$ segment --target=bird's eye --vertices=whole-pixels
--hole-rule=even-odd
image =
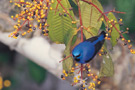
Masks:
[[[81,56],[80,55],[80,54],[76,56],[77,57]]]
[[[76,57],[73,55],[72,53],[73,57]]]

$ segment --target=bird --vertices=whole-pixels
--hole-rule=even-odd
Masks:
[[[85,64],[92,60],[99,51],[103,45],[105,40],[106,34],[106,33],[107,32],[103,31],[98,35],[85,40],[84,41],[80,43],[76,46],[75,47],[72,51],[72,56],[74,60],[82,64]]]

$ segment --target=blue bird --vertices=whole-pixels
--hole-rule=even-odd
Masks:
[[[105,40],[106,35],[105,31],[103,31],[97,36],[95,36],[88,39],[82,42],[75,47],[72,52],[73,59],[82,64],[89,63],[87,62],[91,61],[101,48]]]

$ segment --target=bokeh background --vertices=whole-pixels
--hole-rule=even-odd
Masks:
[[[77,90],[77,88],[70,86],[70,82],[63,81],[61,80],[59,74],[53,73],[53,74],[49,72],[51,72],[51,68],[46,68],[47,63],[50,67],[54,65],[49,62],[49,61],[45,64],[40,64],[40,60],[38,61],[32,59],[31,57],[35,57],[31,55],[31,56],[25,54],[21,51],[22,49],[17,48],[13,47],[12,48],[13,44],[18,45],[14,41],[9,44],[10,43],[6,43],[13,40],[8,40],[8,35],[13,29],[13,25],[15,22],[10,19],[10,16],[15,14],[19,12],[20,9],[16,7],[9,3],[9,0],[0,0],[0,52],[0,74],[3,78],[3,80],[10,80],[11,82],[11,86],[9,87],[5,87],[1,90]],[[113,50],[110,51],[114,63],[115,73],[113,77],[107,78],[103,78],[102,83],[101,85],[97,87],[97,90],[135,90],[135,55],[132,55],[125,45],[124,47],[123,44],[120,40]],[[124,24],[121,28],[122,31],[126,30],[127,26],[129,29],[129,33],[125,35],[124,36],[132,41],[133,46],[134,48],[135,32],[135,17],[134,19],[135,14],[134,9],[135,11],[135,0],[99,0],[103,6],[105,11],[109,11],[115,8],[115,9],[119,11],[126,12],[126,14],[116,14],[117,18],[122,18]],[[56,56],[57,57],[56,53],[60,53],[62,59],[62,50],[57,52],[61,46],[54,44],[47,38],[46,38],[38,33],[37,32],[35,36],[33,33],[24,38],[27,40],[32,39],[36,37],[40,36],[45,39],[41,41],[43,42],[46,41],[48,45],[53,45],[53,49],[54,47],[56,49],[52,56]],[[99,70],[99,66],[97,65],[101,63],[100,57],[96,57],[93,62],[91,62],[92,66],[94,70]],[[73,0],[69,0],[71,4],[74,9],[75,13],[77,13],[77,6],[71,1]],[[35,52],[34,49],[29,49],[28,53],[29,52]],[[40,47],[36,47],[42,50],[43,46]],[[7,38],[3,37],[7,34]],[[60,73],[57,71],[56,69],[57,73]],[[37,43],[40,44],[40,42]],[[38,51],[37,52],[39,55]],[[42,53],[41,56],[43,55]]]

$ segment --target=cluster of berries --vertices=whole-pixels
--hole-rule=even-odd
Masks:
[[[13,37],[13,38],[17,39],[17,37],[21,34],[22,36],[26,35],[26,34],[36,30],[38,28],[43,31],[41,32],[45,35],[48,35],[49,30],[46,28],[50,25],[47,24],[47,18],[48,10],[52,10],[51,4],[55,2],[52,0],[33,0],[29,1],[19,0],[10,0],[10,3],[14,3],[14,5],[22,9],[22,11],[18,14],[14,15],[16,16],[12,16],[10,17],[14,19],[13,20],[17,21],[17,25],[16,23],[14,26],[15,31],[10,34],[9,37]],[[36,20],[37,22],[37,23],[35,26],[34,23]],[[27,31],[26,31],[23,29],[27,29]]]
[[[90,89],[95,90],[96,84],[99,85],[100,85],[101,81],[98,77],[98,76],[93,74],[90,68],[90,65],[88,64],[86,64],[82,67],[83,73],[84,72],[86,72],[85,75],[86,73],[86,77],[85,78],[81,77],[82,76],[78,74],[82,71],[80,69],[79,72],[76,73],[75,70],[82,68],[81,67],[77,67],[80,65],[77,63],[76,62],[75,67],[71,67],[73,68],[69,71],[67,71],[63,70],[63,75],[62,73],[61,77],[64,81],[66,78],[74,73],[75,75],[74,80],[73,78],[73,83],[70,85],[74,86],[80,84],[80,88],[81,90],[85,90]]]

